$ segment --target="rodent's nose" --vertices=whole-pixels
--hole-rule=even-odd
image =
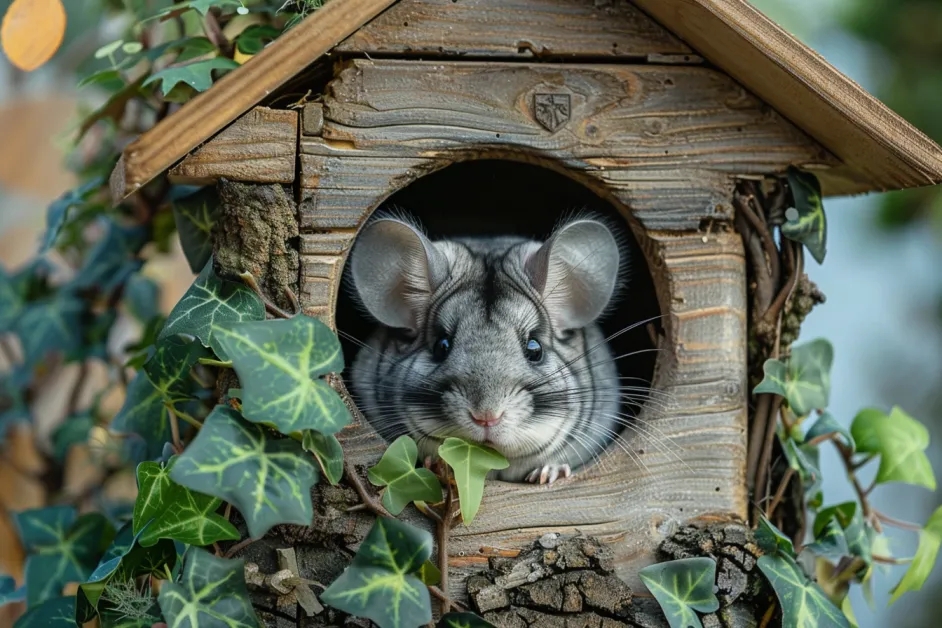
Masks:
[[[472,420],[477,424],[484,427],[491,427],[497,425],[502,419],[504,412],[502,411],[498,414],[490,410],[482,412],[476,412],[472,411],[471,414]]]

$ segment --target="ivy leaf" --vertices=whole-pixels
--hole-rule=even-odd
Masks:
[[[833,360],[833,348],[829,341],[821,338],[810,342],[793,347],[787,365],[778,360],[773,359],[767,360],[763,366],[765,377],[755,389],[753,393],[770,393],[780,395],[786,399],[792,411],[799,416],[805,416],[815,409],[824,409],[828,404],[830,388],[830,371]]]
[[[760,514],[760,523],[755,533],[756,539],[761,549],[765,552],[770,554],[781,552],[791,556],[795,556],[794,546],[790,538],[785,535],[764,516]]]
[[[821,476],[818,466],[817,459],[817,452],[814,448],[798,444],[794,439],[787,438],[783,440],[783,452],[790,466],[798,472],[802,480],[810,490],[816,489],[820,482]]]
[[[705,557],[696,557],[653,564],[640,570],[638,575],[654,596],[667,618],[671,628],[703,628],[700,620],[695,611],[706,613],[715,612],[719,607],[719,602],[713,592],[715,580],[715,571],[716,565],[713,559]]]
[[[429,586],[437,586],[441,581],[441,571],[436,565],[429,560],[426,560],[415,574],[423,583]]]
[[[39,252],[41,256],[55,245],[63,226],[68,222],[70,212],[73,208],[83,205],[104,183],[104,177],[95,177],[82,185],[66,192],[48,206],[46,216],[47,226]]]
[[[128,281],[124,289],[123,297],[129,312],[140,322],[145,324],[159,314],[160,286],[153,280],[140,274],[135,274]]]
[[[823,412],[804,436],[805,443],[822,436],[832,434],[836,434],[842,437],[846,446],[853,452],[856,446],[854,439],[850,431],[842,425],[828,412]]]
[[[891,591],[892,595],[889,604],[893,604],[904,592],[920,590],[930,574],[935,564],[942,541],[942,507],[939,507],[931,516],[926,524],[919,533],[919,542],[915,556],[901,580]]]
[[[25,599],[26,595],[25,585],[17,588],[15,579],[9,576],[0,575],[0,607],[9,603],[21,601]]]
[[[199,92],[209,89],[213,83],[213,71],[219,70],[226,71],[238,68],[239,64],[225,57],[214,57],[214,58],[192,62],[181,65],[173,65],[153,74],[143,83],[144,87],[154,83],[160,83],[160,93],[166,97],[180,82]]]
[[[221,360],[229,359],[216,339],[214,327],[224,323],[246,321],[260,321],[265,319],[265,309],[263,303],[256,293],[243,284],[226,281],[217,276],[213,268],[213,260],[209,259],[197,278],[171,312],[158,338],[162,339],[177,334],[185,334],[197,337],[204,346],[212,349]]]
[[[55,430],[52,434],[53,454],[55,459],[59,462],[64,462],[69,451],[73,445],[87,442],[89,434],[96,421],[91,412],[84,411],[66,418]]]
[[[831,518],[824,526],[821,531],[815,538],[814,542],[808,545],[808,549],[818,555],[833,560],[837,560],[850,554],[842,526],[836,518]]]
[[[383,628],[404,628],[424,625],[432,620],[431,603],[427,588],[415,574],[432,554],[432,536],[426,532],[394,519],[379,517],[359,549],[351,564],[323,593],[321,598],[324,603],[352,615],[370,619]]]
[[[496,628],[495,626],[474,613],[468,612],[450,612],[441,617],[438,624],[438,628]]]
[[[153,546],[159,539],[170,539],[197,546],[205,546],[221,540],[240,540],[240,535],[233,525],[216,511],[222,503],[220,499],[191,491],[171,480],[169,476],[176,459],[165,466],[155,462],[144,462],[137,466],[137,475],[139,488],[133,515],[134,529],[141,532],[140,543],[143,547]]]
[[[22,310],[15,324],[15,332],[22,343],[25,363],[33,367],[37,365],[51,352],[55,351],[67,356],[77,353],[82,345],[82,326],[85,309],[83,301],[65,291],[61,291],[50,298],[31,303]]]
[[[173,213],[181,244],[184,253],[192,271],[196,273],[203,269],[210,258],[212,253],[212,244],[211,233],[218,214],[219,203],[218,194],[214,186],[208,186],[195,193],[173,202]]]
[[[812,528],[813,534],[817,537],[821,535],[832,520],[838,523],[842,529],[849,555],[856,556],[862,559],[869,565],[872,559],[872,542],[870,526],[865,523],[860,509],[855,501],[849,501],[827,507],[819,511],[816,516]]]
[[[113,221],[107,220],[105,233],[96,243],[85,259],[80,271],[72,283],[79,289],[96,289],[106,294],[111,292],[125,281],[129,275],[139,269],[144,263],[136,256],[148,240],[146,228],[140,226],[124,227]]]
[[[818,584],[809,580],[792,558],[781,554],[761,556],[758,560],[758,566],[773,587],[783,611],[783,626],[814,626],[818,628],[850,628],[846,617],[827,597]]]
[[[75,596],[61,596],[46,600],[41,604],[32,607],[14,623],[13,628],[75,628],[76,624],[74,616]]]
[[[20,367],[12,372],[0,375],[0,399],[6,409],[0,412],[0,443],[5,436],[7,430],[12,424],[29,422],[31,416],[24,392],[28,383],[32,378],[32,373]]]
[[[202,428],[170,471],[170,479],[192,490],[214,496],[227,501],[239,509],[245,519],[251,538],[260,538],[274,525],[287,523],[310,525],[313,515],[311,490],[317,479],[317,471],[298,443],[291,439],[274,440],[259,426],[243,420],[235,410],[218,404],[206,419]]]
[[[505,457],[494,449],[476,443],[472,443],[456,438],[447,438],[438,449],[439,455],[454,471],[458,491],[460,508],[464,523],[470,526],[482,500],[485,478],[490,470],[506,469],[510,465]]]
[[[197,342],[185,340],[177,335],[159,341],[153,354],[143,366],[143,370],[149,380],[160,393],[165,401],[171,404],[193,398],[192,394],[194,381],[189,374],[201,357],[207,357],[208,352]]]
[[[158,603],[169,628],[205,628],[223,626],[230,628],[254,628],[260,626],[250,601],[244,578],[244,561],[220,558],[197,548],[191,548],[185,556],[181,583],[165,582],[159,592]]]
[[[374,485],[387,487],[382,496],[382,504],[392,515],[398,515],[411,501],[419,501],[437,503],[443,500],[441,485],[434,473],[427,469],[416,469],[416,463],[418,454],[416,444],[409,436],[403,435],[391,444],[377,464],[368,470],[368,478]]]
[[[284,435],[309,429],[331,435],[350,423],[351,416],[340,395],[319,378],[329,373],[340,373],[344,365],[341,345],[336,335],[321,321],[305,315],[298,315],[290,319],[213,325],[213,334],[231,360],[242,384],[242,410],[244,417],[253,422],[273,424]]]
[[[925,453],[930,441],[928,432],[925,427],[898,407],[894,406],[888,416],[878,409],[865,409],[858,413],[851,426],[851,432],[856,442],[858,452],[866,454],[879,454],[880,464],[876,479],[877,483],[901,482],[925,487],[935,491],[936,483],[930,463]]]
[[[247,55],[254,55],[260,52],[264,47],[266,43],[272,41],[281,35],[281,30],[272,26],[263,24],[256,24],[247,27],[240,33],[236,40],[236,45],[240,53]]]
[[[12,331],[16,322],[25,303],[23,296],[19,291],[13,279],[4,268],[0,267],[0,333],[5,332]]]
[[[819,264],[823,263],[826,253],[827,226],[819,181],[814,174],[802,171],[791,165],[786,173],[796,206],[785,211],[786,222],[781,226],[782,235],[806,246],[814,258]]]
[[[343,462],[343,451],[341,445],[335,436],[309,430],[304,433],[302,445],[305,450],[313,453],[318,461],[321,469],[331,484],[336,486],[342,477],[344,469]]]
[[[72,582],[84,582],[93,569],[114,535],[114,530],[105,518],[97,513],[89,513],[78,517],[74,508],[65,505],[17,512],[15,518],[21,541],[29,555],[26,562],[25,577],[27,592],[27,604],[31,606],[60,595],[65,585]]]

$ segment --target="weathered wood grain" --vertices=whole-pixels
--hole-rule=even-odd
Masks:
[[[762,14],[748,0],[633,0],[639,7],[682,38],[700,54],[736,79],[817,140],[846,164],[841,167],[820,172],[824,194],[835,195],[936,184],[942,181],[942,148],[830,64],[822,57]]]
[[[652,53],[690,55],[692,51],[681,41],[626,0],[599,2],[595,0],[401,0],[348,38],[337,47],[338,51],[375,54],[420,55],[451,55],[506,58],[573,57],[643,59]]]
[[[613,444],[601,463],[548,487],[489,481],[482,506],[471,527],[460,526],[453,532],[450,548],[453,595],[463,596],[463,578],[486,565],[486,557],[498,550],[516,550],[548,531],[582,532],[598,536],[613,544],[619,575],[638,588],[637,569],[653,560],[653,549],[687,519],[710,514],[736,518],[745,516],[747,505],[744,464],[746,449],[746,323],[745,266],[740,237],[734,233],[650,233],[645,245],[667,317],[666,333],[654,383],[656,397],[644,410],[636,431],[625,431],[625,445],[630,454]],[[352,241],[352,234],[328,240],[311,234],[302,237],[302,275],[321,274]],[[362,422],[339,434],[348,456],[358,464],[372,465],[382,453],[382,441]]]
[[[299,112],[292,110],[279,110],[262,107],[256,107],[238,119],[231,125],[191,154],[169,171],[168,175],[173,184],[206,185],[223,178],[237,181],[267,183],[293,183],[296,175],[298,124]]]

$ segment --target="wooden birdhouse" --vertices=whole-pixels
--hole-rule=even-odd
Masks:
[[[433,233],[472,231],[544,236],[562,212],[588,205],[622,220],[636,253],[628,303],[609,324],[615,329],[640,322],[631,340],[650,349],[628,375],[652,382],[649,396],[620,447],[568,480],[544,486],[490,481],[474,525],[455,528],[449,549],[452,590],[461,596],[463,581],[496,554],[517,550],[549,531],[590,534],[612,545],[619,575],[631,583],[662,540],[686,522],[700,518],[747,520],[758,482],[749,472],[750,390],[762,343],[761,315],[800,290],[801,251],[781,249],[759,228],[787,207],[786,173],[791,166],[816,174],[825,197],[937,184],[942,180],[942,149],[743,0],[331,0],[321,9],[126,147],[111,179],[114,198],[121,201],[164,172],[175,184],[220,184],[223,237],[235,238],[295,286],[305,312],[344,330],[353,317],[341,284],[345,260],[363,224],[376,208],[390,203],[417,212]],[[373,464],[386,446],[362,417],[339,436],[358,465]]]

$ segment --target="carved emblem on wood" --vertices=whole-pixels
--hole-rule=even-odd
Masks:
[[[556,131],[569,121],[571,114],[571,99],[569,94],[535,94],[534,99],[534,114],[537,121],[549,131]]]

